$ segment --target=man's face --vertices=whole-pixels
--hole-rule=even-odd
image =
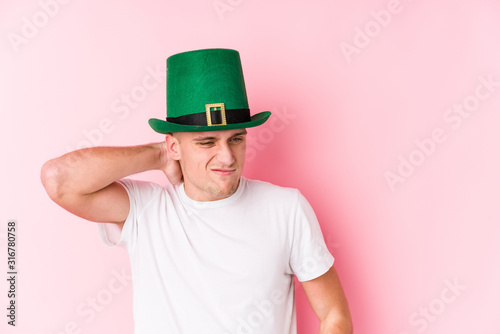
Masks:
[[[244,129],[238,129],[234,130],[230,130],[206,132],[196,132],[174,133],[174,144],[177,148],[177,154],[170,155],[175,159],[180,161],[184,180],[184,185],[186,193],[191,199],[199,201],[210,201],[219,200],[231,196],[237,189],[244,164],[246,148],[246,135],[247,131]]]

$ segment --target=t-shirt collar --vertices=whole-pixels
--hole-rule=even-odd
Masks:
[[[210,201],[197,201],[190,198],[188,196],[185,192],[184,183],[175,186],[176,190],[180,196],[181,200],[184,204],[194,208],[200,209],[207,208],[217,208],[225,206],[235,202],[240,197],[244,190],[246,186],[246,178],[241,176],[238,188],[232,195],[226,198],[220,200]]]

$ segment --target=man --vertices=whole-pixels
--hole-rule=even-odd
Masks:
[[[87,220],[98,222],[100,235],[108,246],[121,246],[129,252],[133,278],[135,334],[173,333],[180,334],[210,333],[217,334],[249,333],[286,334],[296,333],[293,275],[297,276],[320,323],[320,334],[333,333],[343,334],[352,332],[351,318],[343,291],[314,213],[308,203],[298,190],[247,179],[241,176],[245,158],[247,128],[263,124],[272,113],[266,111],[250,116],[239,55],[237,51],[225,49],[205,49],[176,54],[167,59],[167,121],[152,119],[148,122],[154,130],[165,135],[163,142],[131,147],[97,147],[74,151],[44,164],[42,168],[42,182],[51,198],[65,209]],[[165,188],[154,183],[126,179],[130,175],[150,170],[163,170],[170,182]]]

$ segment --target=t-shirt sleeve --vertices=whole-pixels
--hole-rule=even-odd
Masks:
[[[291,243],[290,262],[290,268],[300,282],[311,280],[318,277],[327,272],[334,262],[334,258],[329,251],[325,243],[323,235],[317,218],[311,206],[301,193],[297,190],[298,196],[296,210],[293,219],[293,234]]]
[[[130,203],[130,208],[127,218],[122,227],[112,223],[98,223],[98,229],[101,239],[106,246],[113,247],[118,246],[130,251],[134,246],[136,242],[139,229],[139,219],[144,209],[149,203],[160,186],[150,182],[141,181],[129,179],[123,179],[116,181],[124,187],[128,195]]]

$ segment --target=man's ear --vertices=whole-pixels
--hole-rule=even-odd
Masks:
[[[167,134],[165,138],[167,151],[170,157],[175,160],[180,160],[181,156],[179,139],[177,138],[172,134]]]

